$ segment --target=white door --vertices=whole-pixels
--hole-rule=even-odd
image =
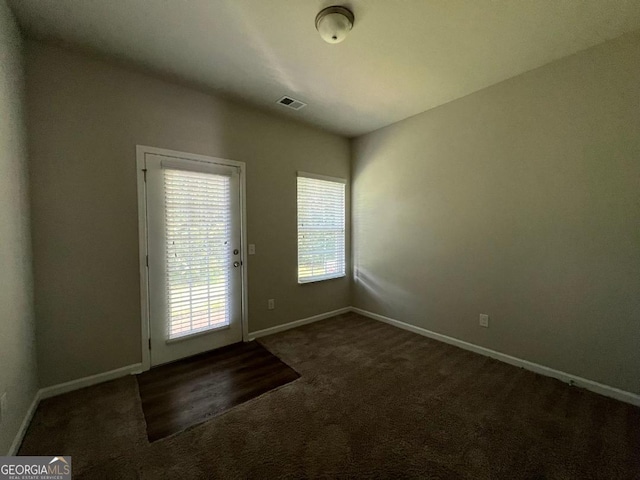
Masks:
[[[151,366],[165,363],[237,342],[242,341],[242,293],[240,193],[240,167],[208,162],[146,153],[145,157],[146,181],[150,354]]]

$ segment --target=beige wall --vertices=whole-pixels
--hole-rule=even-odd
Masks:
[[[0,426],[0,455],[6,455],[33,400],[37,389],[37,378],[33,312],[31,249],[29,222],[28,178],[23,108],[23,87],[22,44],[18,29],[4,0],[0,0],[0,283],[0,395],[7,393],[7,410]]]
[[[357,139],[353,144],[353,238],[355,278],[353,302],[356,306],[418,326],[632,392],[640,394],[640,34],[635,34],[592,48]],[[489,330],[477,326],[480,312],[492,316]]]
[[[249,257],[249,330],[256,331],[350,305],[348,278],[301,286],[297,285],[296,208],[296,170],[300,170],[349,178],[349,144],[346,139],[210,96],[204,93],[45,44],[29,42],[27,60],[28,119],[31,162],[36,306],[41,387],[47,386],[141,362],[136,173],[136,144],[140,144],[243,161],[247,163],[247,200],[248,242],[256,244],[256,255]],[[277,310],[267,311],[267,298],[275,298]]]

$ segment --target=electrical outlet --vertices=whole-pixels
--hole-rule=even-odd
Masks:
[[[275,309],[275,300],[273,299],[268,299],[268,309],[271,310]]]
[[[489,315],[485,314],[480,314],[479,319],[479,325],[482,327],[488,328],[489,326]]]
[[[0,398],[0,424],[2,424],[6,416],[7,404],[7,394],[5,391]]]
[[[248,254],[250,255],[254,255],[255,253],[255,244],[249,244],[248,247]]]

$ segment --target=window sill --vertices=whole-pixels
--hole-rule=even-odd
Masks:
[[[298,283],[299,285],[303,285],[315,283],[322,282],[329,280],[344,278],[347,276],[344,272],[343,274],[327,276],[318,278],[308,279],[309,280],[304,279],[302,280],[298,279]]]

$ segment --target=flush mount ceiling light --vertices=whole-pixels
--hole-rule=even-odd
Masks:
[[[330,6],[320,11],[317,16],[315,22],[316,28],[325,42],[332,44],[340,43],[345,39],[348,33],[352,29],[354,22],[354,14],[348,9],[341,6]]]

